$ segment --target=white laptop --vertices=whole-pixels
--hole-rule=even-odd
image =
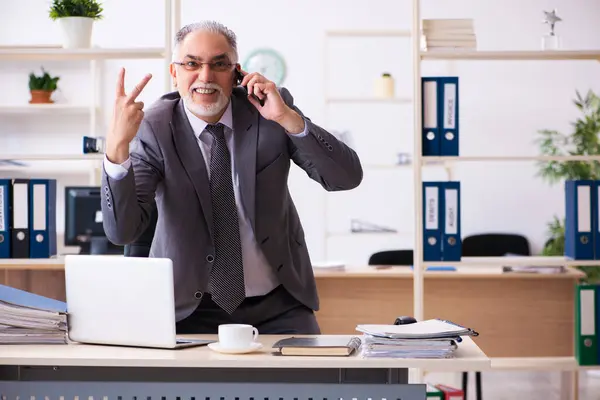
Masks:
[[[176,338],[173,274],[173,268],[171,259],[161,258],[129,257],[110,255],[65,255],[65,280],[69,330],[68,335],[70,340],[82,343],[177,349],[208,344],[217,340],[196,340]]]

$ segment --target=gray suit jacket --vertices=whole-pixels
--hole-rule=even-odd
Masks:
[[[182,320],[198,306],[194,293],[207,291],[212,258],[215,253],[212,231],[213,226],[208,176],[202,154],[184,110],[183,102],[176,91],[163,96],[148,109],[136,136],[130,145],[131,168],[124,179],[112,180],[104,170],[102,178],[102,206],[104,230],[109,240],[115,244],[124,245],[135,241],[147,227],[153,207],[158,208],[158,219],[150,256],[171,258],[174,268],[176,319]],[[357,153],[329,133],[306,118],[293,104],[293,98],[285,88],[279,89],[284,101],[305,118],[309,133],[304,137],[292,137],[277,123],[264,119],[248,101],[242,88],[234,88],[231,98],[234,128],[235,154],[243,202],[255,234],[256,240],[279,280],[291,294],[308,307],[318,311],[319,303],[311,264],[305,241],[304,232],[287,186],[290,162],[293,161],[328,191],[347,190],[357,187],[364,176]]]

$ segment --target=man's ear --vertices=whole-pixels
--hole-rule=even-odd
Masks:
[[[172,77],[173,86],[176,87],[177,87],[176,70],[173,64],[170,64],[169,67],[170,74]]]

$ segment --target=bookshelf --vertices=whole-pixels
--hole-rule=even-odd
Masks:
[[[600,260],[572,260],[565,257],[547,257],[541,256],[519,257],[463,257],[460,262],[429,262],[423,260],[423,239],[422,168],[432,162],[508,162],[567,161],[587,161],[600,160],[600,156],[550,156],[524,155],[433,157],[422,155],[421,137],[422,133],[422,119],[421,63],[426,62],[448,61],[457,62],[488,61],[564,61],[575,60],[596,62],[600,61],[600,50],[556,50],[507,51],[447,50],[421,51],[421,0],[412,0],[412,54],[414,77],[413,83],[414,121],[414,208],[414,273],[413,277],[414,295],[414,317],[422,320],[424,316],[424,269],[429,266],[501,266],[508,265],[557,266],[600,266]],[[577,375],[579,370],[594,369],[600,368],[596,366],[591,367],[579,366],[575,357],[517,357],[492,359],[492,370],[554,370],[562,372],[562,398],[577,398]],[[417,380],[423,381],[423,371],[417,371]]]
[[[414,104],[414,167],[415,240],[414,249],[415,253],[414,300],[414,312],[417,319],[423,318],[423,279],[422,272],[424,267],[432,265],[467,265],[471,264],[502,265],[567,265],[600,266],[600,260],[569,260],[563,257],[508,257],[479,259],[474,261],[466,258],[459,262],[423,262],[423,247],[422,194],[421,190],[423,181],[421,167],[434,163],[445,162],[515,162],[558,161],[591,161],[600,160],[600,156],[541,156],[537,155],[443,156],[423,156],[421,145],[421,130],[422,126],[421,115],[422,110],[421,101],[422,97],[421,88],[421,63],[427,61],[522,61],[526,60],[535,61],[556,61],[567,60],[600,61],[600,50],[551,50],[513,51],[444,50],[422,51],[420,44],[420,28],[422,18],[420,12],[420,0],[413,0],[413,13],[412,28],[415,33],[412,37],[413,42],[414,82],[413,94]]]
[[[103,61],[112,60],[162,60],[167,71],[171,61],[172,45],[175,33],[180,25],[181,0],[164,0],[164,45],[155,47],[133,47],[111,48],[94,47],[79,49],[66,49],[58,45],[0,45],[0,62],[4,63],[26,61],[48,61],[70,63],[76,62],[86,64],[90,72],[90,80],[81,84],[89,90],[87,104],[56,103],[50,104],[0,104],[0,118],[41,117],[51,115],[60,115],[66,118],[77,115],[89,115],[88,129],[81,136],[105,136],[105,132],[99,129],[100,119],[104,106],[99,101],[104,84],[99,81],[102,74]],[[101,165],[102,154],[2,154],[0,149],[0,161],[7,160],[26,161],[27,166],[13,165],[0,162],[0,173],[17,172],[25,175],[40,174],[59,176],[79,176],[87,174],[90,185],[100,185],[98,169]],[[163,84],[166,92],[172,89],[172,84],[169,74],[166,73]]]
[[[379,238],[387,243],[391,243],[392,238],[409,238],[412,234],[411,229],[400,229],[396,232],[355,232],[338,229],[332,230],[328,225],[328,216],[331,210],[330,194],[324,193],[323,221],[325,221],[322,237],[324,260],[332,257],[332,240],[344,240],[344,243],[358,243],[362,239],[373,241]],[[344,96],[332,95],[327,88],[324,98],[325,118],[325,125],[329,122],[330,106],[350,106],[389,107],[389,110],[399,110],[412,107],[414,100],[411,96],[397,94],[392,97],[358,96],[350,95]],[[393,29],[339,29],[335,30],[326,30],[324,34],[323,59],[323,71],[324,81],[328,82],[331,67],[328,60],[329,42],[330,38],[370,39],[368,40],[389,39],[410,40],[413,35],[411,30]],[[363,171],[368,172],[381,172],[385,173],[396,171],[401,175],[393,175],[402,177],[416,167],[418,161],[414,159],[404,163],[396,163],[387,160],[370,162],[363,162]],[[452,179],[453,169],[454,164],[449,160],[431,160],[425,167],[432,168],[438,168],[444,171],[444,176],[448,179]],[[404,131],[394,128],[394,132],[402,132]],[[406,135],[410,135],[410,129],[406,129]],[[385,223],[375,223],[379,225],[390,225]]]

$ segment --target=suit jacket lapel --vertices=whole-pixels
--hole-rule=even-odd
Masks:
[[[174,111],[171,126],[174,143],[178,154],[191,182],[192,182],[201,205],[205,220],[210,236],[213,237],[212,203],[210,194],[208,172],[206,168],[206,164],[193,130],[185,113],[183,100],[180,100]]]
[[[258,111],[250,104],[239,96],[233,95],[232,100],[235,154],[235,163],[240,185],[240,191],[245,210],[252,227],[254,231],[255,228],[255,187],[256,165],[257,142],[258,130]]]

